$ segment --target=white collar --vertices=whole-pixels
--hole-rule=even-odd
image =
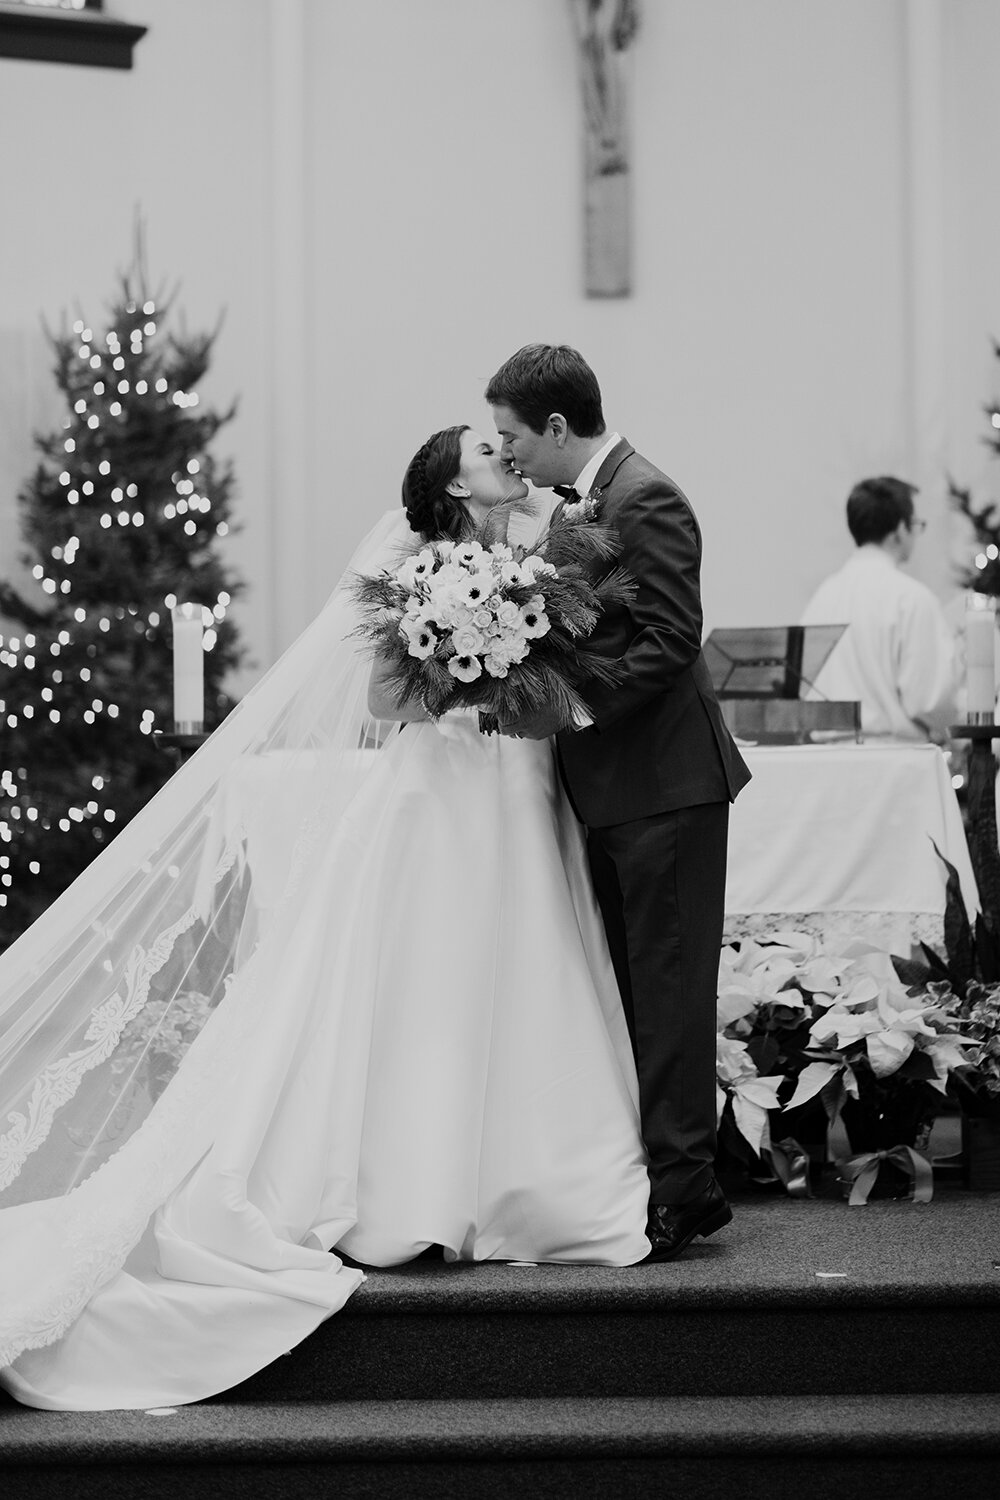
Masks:
[[[592,456],[578,476],[574,487],[582,499],[589,495],[601,467],[605,460],[613,449],[621,440],[620,435],[615,431],[602,448]]]
[[[852,561],[868,564],[870,562],[895,570],[899,570],[900,562],[886,551],[881,545],[874,543],[866,543],[856,548]]]

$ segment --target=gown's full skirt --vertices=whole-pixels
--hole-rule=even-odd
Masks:
[[[437,1243],[449,1260],[519,1260],[631,1265],[649,1252],[644,1230],[648,1185],[639,1130],[633,1059],[601,925],[589,885],[581,832],[560,794],[550,744],[481,736],[472,715],[406,727],[371,763],[275,953],[254,955],[267,983],[236,981],[144,1125],[115,1156],[69,1195],[0,1212],[0,1282],[8,1327],[53,1315],[64,1282],[69,1295],[86,1268],[97,1288],[53,1343],[51,1326],[3,1371],[3,1384],[24,1403],[58,1409],[147,1407],[199,1400],[229,1388],[295,1345],[344,1304],[364,1275],[336,1254],[376,1267],[401,1264]],[[248,858],[280,863],[280,818],[269,833],[265,816]],[[164,1141],[174,1143],[175,1181],[152,1168]]]

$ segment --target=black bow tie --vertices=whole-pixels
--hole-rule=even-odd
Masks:
[[[577,502],[582,498],[574,486],[566,485],[553,485],[551,487],[554,493],[562,499],[571,502]]]

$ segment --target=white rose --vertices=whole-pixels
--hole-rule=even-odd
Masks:
[[[452,625],[465,623],[472,616],[466,605],[463,593],[454,586],[432,593],[432,607],[443,622]]]
[[[516,603],[508,600],[501,604],[496,613],[496,617],[501,625],[509,628],[517,625],[521,619],[521,609]]]
[[[508,638],[491,643],[487,659],[492,661],[499,666],[508,667],[515,661],[520,659],[518,652],[518,642]]]
[[[453,631],[452,642],[455,651],[458,656],[476,656],[484,649],[486,642],[481,632],[471,625],[466,624]]]

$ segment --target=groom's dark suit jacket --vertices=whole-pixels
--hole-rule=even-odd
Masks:
[[[565,784],[583,824],[604,827],[707,802],[731,801],[751,776],[724,722],[701,651],[702,612],[700,594],[701,533],[689,503],[676,484],[622,440],[602,464],[590,494],[599,497],[599,521],[616,529],[624,548],[618,561],[636,580],[637,596],[629,606],[611,605],[600,618],[588,645],[605,655],[623,660],[624,679],[612,688],[589,683],[583,689],[595,726],[557,736]]]

